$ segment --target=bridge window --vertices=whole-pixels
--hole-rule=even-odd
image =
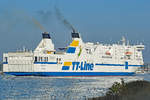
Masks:
[[[46,57],[47,59],[48,62],[48,57]]]
[[[44,57],[44,61],[47,62],[48,62],[48,57]]]
[[[35,55],[35,62],[37,62],[37,57]]]
[[[57,57],[56,62],[58,62],[58,58]]]
[[[8,62],[8,60],[6,56],[5,58],[5,62]]]
[[[61,58],[57,58],[56,61],[59,65],[61,62]]]
[[[46,62],[46,57],[44,57],[44,62]]]
[[[92,54],[91,49],[86,49],[87,54]]]
[[[61,58],[59,58],[59,61],[61,61]]]
[[[40,59],[41,63],[43,60],[43,58],[41,56]]]

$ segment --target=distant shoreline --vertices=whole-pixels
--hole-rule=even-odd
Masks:
[[[1,60],[0,62],[0,73],[2,70],[2,65],[3,67]]]

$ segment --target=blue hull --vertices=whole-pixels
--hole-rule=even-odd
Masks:
[[[86,77],[91,76],[131,76],[135,74],[134,72],[3,72],[6,74],[18,76],[54,76],[52,77],[59,76],[82,76],[80,77],[84,76],[88,76]]]

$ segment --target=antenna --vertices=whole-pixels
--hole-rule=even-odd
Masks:
[[[121,40],[123,45],[126,45],[126,40],[124,36],[122,36],[122,40]]]
[[[129,45],[129,39],[127,42],[127,45]]]
[[[25,53],[26,49],[25,46],[23,46],[23,50]]]

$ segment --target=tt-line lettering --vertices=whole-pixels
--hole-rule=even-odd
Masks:
[[[83,64],[83,62],[72,62],[72,70],[93,70],[94,66],[94,64],[92,62],[91,64],[86,62],[86,60]]]

